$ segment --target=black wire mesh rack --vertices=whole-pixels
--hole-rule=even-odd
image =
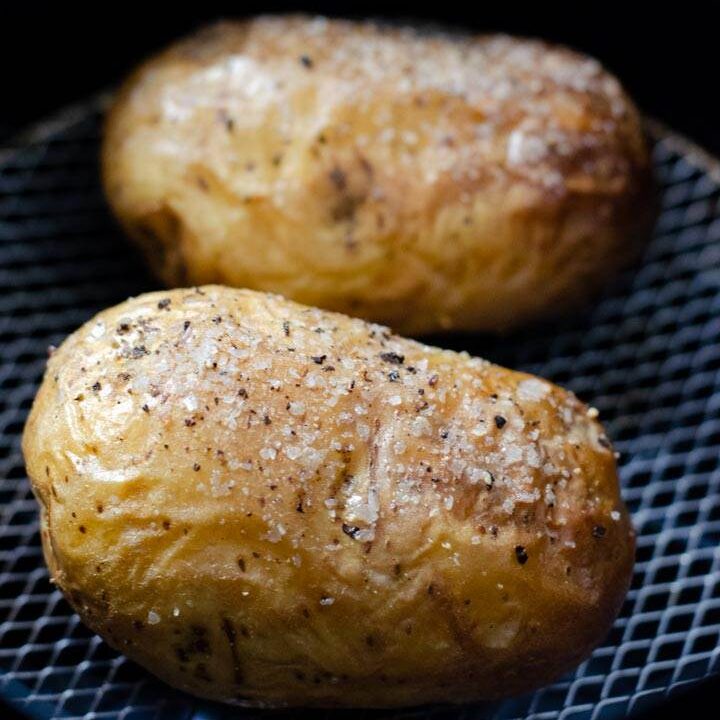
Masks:
[[[416,720],[616,720],[655,706],[678,689],[720,673],[720,271],[720,165],[697,148],[655,124],[649,124],[655,168],[661,192],[661,215],[645,257],[582,316],[507,338],[451,338],[449,342],[506,365],[538,373],[568,387],[599,409],[620,453],[623,489],[638,532],[637,564],[632,586],[621,614],[605,643],[571,674],[533,694],[492,705],[346,713],[314,713],[311,717]],[[0,151],[0,659],[0,697],[28,717],[124,720],[187,720],[267,717],[263,711],[231,709],[197,701],[164,685],[115,652],[84,627],[48,579],[40,549],[36,508],[25,474],[20,448],[21,428],[44,369],[47,349],[99,310],[154,286],[110,219],[99,186],[97,160],[103,97],[58,115]],[[271,717],[299,717],[296,711]]]

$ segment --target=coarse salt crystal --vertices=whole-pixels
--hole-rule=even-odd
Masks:
[[[484,469],[473,467],[468,472],[468,477],[470,484],[475,485],[483,481],[487,487],[491,487],[493,484],[493,477],[491,473]]]
[[[153,610],[149,610],[147,617],[148,624],[153,625],[158,624],[161,619],[159,614]]]
[[[541,458],[539,453],[535,447],[531,447],[526,450],[525,456],[527,465],[532,468],[539,468],[541,464]]]
[[[260,457],[266,460],[274,460],[277,455],[275,448],[265,447],[260,450]]]
[[[286,533],[286,530],[282,524],[278,523],[275,527],[271,528],[269,532],[265,534],[264,538],[273,543],[279,542]]]
[[[546,484],[544,491],[544,495],[545,503],[550,506],[554,505],[556,501],[556,496],[553,488],[550,484]]]
[[[375,536],[375,532],[373,528],[367,528],[356,531],[353,538],[359,542],[370,542],[374,540]]]
[[[302,451],[300,447],[296,446],[286,446],[284,450],[284,454],[291,460],[295,460],[300,456]]]
[[[520,382],[517,389],[519,398],[526,401],[538,401],[542,399],[548,394],[550,387],[548,384],[536,378],[530,378]]]
[[[289,403],[288,411],[291,415],[296,416],[302,416],[305,412],[305,407],[304,403],[294,401]]]
[[[431,432],[431,426],[429,421],[424,416],[416,416],[411,425],[411,432],[414,437],[418,437],[429,436]]]
[[[534,164],[540,161],[548,152],[548,148],[544,141],[540,138],[526,135],[522,130],[514,130],[510,135],[508,139],[507,150],[507,162],[511,165],[530,164]]]

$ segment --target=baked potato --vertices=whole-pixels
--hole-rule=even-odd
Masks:
[[[128,234],[138,242],[158,276],[170,287],[212,282],[280,293],[291,299],[384,323],[407,335],[448,329],[502,331],[534,318],[575,308],[636,254],[652,217],[648,154],[636,110],[615,79],[590,58],[544,43],[501,36],[463,37],[336,20],[279,17],[217,24],[175,45],[143,65],[123,86],[108,116],[103,149],[104,182],[109,203]]]
[[[143,295],[99,314],[67,339],[52,356],[26,426],[23,446],[28,472],[42,509],[42,539],[51,575],[83,620],[109,643],[174,686],[214,700],[269,706],[392,706],[492,698],[535,688],[574,666],[604,637],[623,600],[633,567],[634,535],[619,492],[614,453],[595,415],[572,394],[538,378],[391,335],[386,328],[252,291],[206,287]]]

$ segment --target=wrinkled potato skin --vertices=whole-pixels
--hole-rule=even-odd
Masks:
[[[571,311],[638,253],[652,216],[648,155],[637,112],[617,81],[592,60],[562,48],[506,36],[458,37],[378,27],[374,24],[281,17],[217,24],[173,46],[141,67],[122,88],[108,117],[103,155],[106,196],[123,226],[143,249],[156,273],[169,287],[212,282],[279,293],[298,301],[384,323],[405,334],[451,329],[502,331],[543,315]]]
[[[42,539],[52,576],[84,621],[110,643],[172,685],[217,700],[274,706],[397,706],[439,701],[461,702],[522,692],[551,680],[580,661],[604,637],[624,598],[633,565],[634,535],[619,491],[613,452],[593,414],[571,394],[551,384],[483,361],[390,335],[385,328],[251,291],[209,287],[144,295],[103,312],[68,338],[52,356],[25,430],[23,446],[28,472],[42,508]]]

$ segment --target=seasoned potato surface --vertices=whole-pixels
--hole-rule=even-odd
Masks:
[[[52,356],[25,431],[23,447],[29,474],[42,508],[42,537],[51,575],[86,623],[114,646],[173,685],[208,698],[263,705],[386,706],[490,698],[527,690],[551,680],[581,660],[606,633],[624,597],[633,563],[633,533],[619,491],[613,452],[595,414],[569,393],[541,379],[391,335],[386,328],[251,291],[208,287],[143,295],[99,314],[67,339]]]
[[[542,315],[572,310],[638,252],[651,215],[648,156],[637,112],[617,81],[594,60],[545,43],[502,36],[466,37],[381,27],[371,23],[283,17],[217,24],[173,46],[141,67],[123,87],[108,118],[103,156],[106,194],[119,220],[144,251],[157,274],[171,287],[212,282],[280,293],[295,300],[389,324],[402,333],[421,333],[445,329],[503,330]]]

